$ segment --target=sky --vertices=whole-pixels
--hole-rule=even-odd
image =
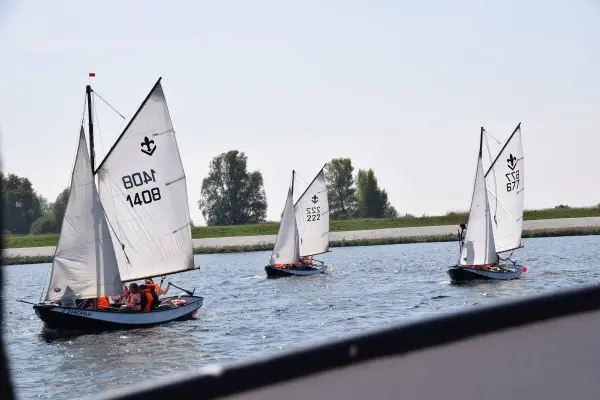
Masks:
[[[547,208],[560,204],[580,206],[600,204],[599,161],[600,133],[600,2],[591,0],[405,1],[206,1],[31,1],[0,0],[0,153],[3,171],[29,177],[37,191],[52,201],[69,184],[89,72],[94,72],[93,89],[125,116],[131,116],[160,75],[186,172],[191,216],[195,224],[205,224],[197,204],[211,158],[234,148],[247,153],[249,169],[262,172],[268,201],[267,219],[279,220],[293,169],[308,183],[326,162],[335,157],[351,157],[355,170],[372,168],[399,214],[430,215],[469,209],[481,126],[502,142],[521,121],[525,160],[525,208]],[[101,160],[125,125],[119,116],[97,100],[97,159]]]

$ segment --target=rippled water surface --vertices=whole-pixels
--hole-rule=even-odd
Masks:
[[[597,261],[600,257],[600,236],[529,239],[516,256],[529,269],[522,279],[508,282],[489,282],[470,285],[450,285],[445,268],[457,260],[457,243],[444,243],[338,248],[321,257],[333,268],[329,274],[300,278],[266,279],[263,267],[269,256],[267,252],[196,256],[196,263],[202,265],[202,270],[172,277],[173,282],[181,286],[192,288],[205,297],[203,310],[196,320],[169,324],[147,329],[123,331],[49,340],[42,335],[42,324],[30,306],[16,301],[24,296],[36,302],[47,278],[49,264],[5,267],[4,316],[4,335],[13,376],[20,398],[72,398],[114,389],[145,379],[188,371],[210,363],[241,360],[260,355],[271,354],[300,345],[304,345],[443,312],[450,312],[487,303],[584,284],[597,283],[600,277]]]

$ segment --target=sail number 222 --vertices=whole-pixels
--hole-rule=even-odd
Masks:
[[[151,168],[150,172],[144,171],[131,174],[122,177],[122,181],[125,189],[130,189],[134,187],[137,187],[148,184],[152,182],[156,182],[155,176],[156,172]],[[129,203],[131,207],[138,205],[148,204],[154,201],[157,201],[161,199],[160,189],[157,186],[151,189],[147,189],[132,195],[127,195],[126,199]]]
[[[506,185],[507,192],[514,191],[512,190],[518,189],[520,180],[519,175],[519,170],[515,170],[517,171],[510,172],[506,174],[505,175],[508,181]]]
[[[308,207],[306,208],[307,214],[307,220],[308,222],[321,220],[320,219],[320,207]]]

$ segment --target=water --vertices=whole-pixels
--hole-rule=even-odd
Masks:
[[[41,335],[42,324],[29,305],[16,302],[16,298],[31,295],[30,300],[37,300],[48,274],[49,264],[5,267],[4,332],[13,379],[21,398],[37,398],[78,397],[120,387],[146,379],[171,375],[212,363],[222,363],[281,352],[288,349],[430,315],[567,287],[598,282],[600,274],[596,261],[600,258],[599,236],[527,239],[517,257],[529,270],[521,280],[505,282],[500,281],[458,286],[449,284],[445,270],[457,257],[457,243],[444,243],[338,248],[322,257],[334,270],[329,274],[304,278],[266,279],[263,267],[270,253],[265,252],[196,256],[203,270],[173,277],[173,282],[184,287],[196,287],[196,292],[205,296],[205,305],[198,319],[145,329],[87,335],[50,341]]]

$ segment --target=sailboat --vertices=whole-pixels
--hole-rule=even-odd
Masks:
[[[323,167],[294,205],[293,200],[295,171],[292,172],[292,179],[286,200],[279,229],[269,264],[265,268],[268,277],[302,276],[319,274],[325,272],[327,267],[324,263],[314,260],[312,256],[329,252],[329,211],[328,198]],[[316,266],[315,261],[321,264]]]
[[[66,211],[53,261],[50,281],[44,299],[33,306],[36,314],[51,329],[92,331],[150,326],[172,321],[191,319],[203,303],[203,297],[193,295],[194,291],[164,299],[178,300],[178,306],[166,305],[149,312],[127,312],[111,309],[83,308],[89,299],[122,295],[123,283],[194,270],[190,220],[185,176],[160,77],[148,95],[97,169],[94,169],[94,143],[92,111],[92,87],[86,86],[90,145],[89,154],[82,121]]]
[[[511,258],[512,252],[522,247],[521,241],[524,199],[524,161],[520,126],[520,122],[484,174],[482,154],[483,137],[485,130],[481,127],[480,142],[475,181],[466,235],[463,243],[459,234],[460,254],[458,264],[447,271],[453,282],[483,279],[512,280],[520,277],[525,268]],[[502,259],[499,255],[510,252],[508,257]]]

